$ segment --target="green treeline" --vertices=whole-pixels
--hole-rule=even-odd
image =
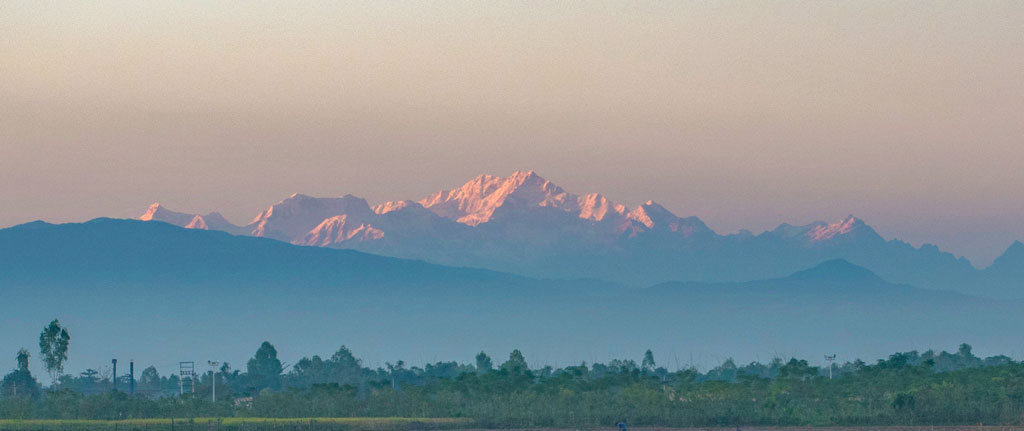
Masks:
[[[805,360],[791,359],[737,366],[731,359],[704,373],[691,369],[672,371],[658,365],[652,352],[645,352],[640,362],[622,360],[557,368],[530,368],[524,355],[516,349],[504,361],[496,361],[481,351],[473,364],[442,362],[412,368],[400,361],[375,369],[366,367],[344,346],[329,358],[305,357],[285,372],[272,344],[264,342],[242,370],[223,364],[217,373],[207,372],[197,378],[195,392],[179,396],[181,382],[177,375],[161,376],[153,367],[145,369],[136,383],[134,396],[127,393],[129,382],[118,376],[118,390],[112,390],[112,382],[90,369],[76,376],[60,375],[56,384],[44,389],[28,371],[28,352],[19,352],[16,369],[4,377],[0,389],[0,419],[106,419],[218,417],[386,417],[469,418],[477,427],[603,427],[625,420],[630,424],[681,427],[769,425],[781,426],[808,425],[824,426],[1001,424],[1018,426],[1024,418],[1024,365],[1004,356],[977,358],[965,344],[956,352],[898,353],[872,364],[856,361],[833,365],[832,369],[812,366]],[[210,396],[216,378],[217,400]]]

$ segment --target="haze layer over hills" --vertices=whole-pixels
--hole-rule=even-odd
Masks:
[[[344,343],[373,363],[403,359],[416,364],[447,357],[468,360],[482,349],[500,356],[517,347],[539,365],[633,357],[651,348],[676,365],[720,363],[728,354],[741,362],[783,356],[816,357],[824,351],[850,357],[879,358],[899,348],[952,348],[967,340],[983,351],[1016,351],[1024,336],[1007,328],[1024,324],[1019,301],[997,301],[891,283],[868,270],[843,260],[831,260],[787,276],[748,282],[669,282],[646,288],[632,288],[603,281],[538,279],[480,269],[457,268],[343,250],[293,245],[278,241],[132,220],[97,219],[86,223],[55,225],[37,222],[0,230],[0,290],[6,311],[0,315],[0,355],[13,356],[18,347],[34,345],[40,327],[56,316],[73,331],[70,370],[108,364],[111,357],[128,357],[169,370],[180,360],[215,358],[241,364],[263,340],[273,341],[287,362],[290,354],[330,353]]]
[[[917,247],[896,239],[886,240],[863,221],[853,216],[833,222],[817,222],[800,226],[785,224],[764,233],[717,234],[697,217],[680,217],[652,200],[632,208],[612,202],[598,193],[576,195],[529,171],[519,171],[506,178],[482,174],[457,188],[436,192],[417,201],[389,201],[374,206],[354,195],[323,199],[295,194],[269,207],[244,226],[234,226],[217,213],[203,215],[178,213],[154,203],[140,219],[162,221],[186,228],[221,230],[234,234],[264,237],[301,245],[359,250],[389,256],[417,259],[447,265],[476,267],[546,278],[594,278],[636,286],[672,281],[743,281],[783,276],[830,259],[841,258],[865,267],[894,282],[1000,298],[1024,298],[1020,272],[1024,264],[1024,244],[1016,243],[993,265],[983,270],[932,245]]]

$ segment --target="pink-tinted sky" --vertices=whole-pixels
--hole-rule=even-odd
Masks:
[[[652,198],[681,215],[697,215],[721,233],[858,214],[887,237],[933,243],[985,266],[1024,230],[1024,1],[697,2],[302,2],[50,2],[0,1],[0,227],[33,220],[77,221],[99,216],[136,217],[154,200],[183,211],[220,211],[239,224],[293,191],[319,195],[358,194],[372,201],[419,197],[483,173],[507,174],[516,169],[532,169],[574,192],[598,191],[629,205]]]

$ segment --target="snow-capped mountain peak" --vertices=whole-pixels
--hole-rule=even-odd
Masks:
[[[316,227],[307,233],[302,241],[296,242],[303,245],[320,246],[328,246],[354,239],[371,240],[380,239],[384,237],[384,232],[366,222],[349,223],[348,215],[337,215],[324,220]]]
[[[224,230],[231,233],[272,238],[296,244],[343,248],[459,266],[471,266],[548,277],[595,277],[634,283],[721,276],[723,268],[735,277],[778,276],[771,268],[790,271],[842,256],[898,281],[942,285],[972,272],[970,263],[929,246],[916,247],[897,241],[886,241],[860,219],[852,216],[833,222],[816,222],[800,226],[785,224],[763,234],[718,235],[696,217],[681,217],[652,200],[629,209],[597,193],[575,195],[531,171],[517,171],[508,176],[480,175],[458,187],[434,193],[418,201],[396,200],[370,206],[364,199],[350,195],[324,199],[296,193],[264,210],[245,228],[234,226],[217,213],[203,215],[175,212],[155,203],[139,218],[162,221],[194,229]],[[1019,280],[1018,271],[1024,251],[1024,244],[1015,243],[989,272],[991,279]],[[894,260],[927,262],[927,271],[907,273],[885,265]]]
[[[853,240],[884,241],[882,237],[872,228],[859,218],[851,215],[834,222],[816,221],[806,225],[796,226],[785,223],[771,231],[762,234],[767,237],[781,238],[800,241],[807,245],[829,244],[840,240],[847,241]]]
[[[209,226],[206,221],[203,217],[199,215],[195,215],[191,221],[184,227],[191,229],[209,230]]]
[[[163,206],[159,203],[154,203],[150,205],[145,213],[139,217],[139,220],[146,221],[161,221],[180,226],[185,226],[192,222],[193,218],[198,215],[193,214],[189,214],[172,211]]]
[[[711,233],[712,231],[697,217],[680,218],[663,206],[651,200],[649,200],[632,211],[627,216],[629,219],[641,224],[649,230],[654,230],[679,233],[685,236],[690,236],[696,233]]]
[[[850,215],[842,220],[828,224],[822,223],[813,225],[808,231],[806,235],[813,242],[818,242],[831,240],[837,237],[870,231],[871,235],[875,232],[859,218]]]
[[[612,215],[622,217],[626,212],[626,207],[620,204],[616,204],[599,194],[595,193],[591,193],[578,198],[579,218],[597,221],[602,221]]]
[[[196,214],[183,213],[170,210],[158,203],[151,204],[146,212],[139,217],[139,220],[146,221],[159,221],[190,229],[213,230],[219,230],[234,233],[239,233],[239,227],[231,223],[220,214],[216,212],[212,212],[204,215]]]
[[[345,214],[350,218],[366,219],[375,213],[364,199],[351,195],[334,198],[316,198],[301,194],[293,195],[273,205],[255,217],[248,227],[252,236],[268,237],[290,242],[302,239],[305,235],[326,219],[335,216]]]
[[[663,225],[670,222],[678,217],[662,206],[650,200],[645,203],[640,205],[629,213],[629,218],[642,224],[649,229],[653,229],[657,225]]]
[[[512,202],[518,207],[548,207],[561,208],[571,211],[579,211],[579,203],[576,196],[569,193],[531,171],[517,171],[508,177],[498,177],[490,175],[481,175],[455,189],[440,191],[419,201],[422,206],[443,217],[451,219],[467,225],[474,226],[490,221],[496,209],[500,208],[508,202]]]
[[[422,207],[419,203],[409,200],[401,200],[397,201],[389,201],[373,206],[372,209],[375,213],[381,215],[411,207]]]

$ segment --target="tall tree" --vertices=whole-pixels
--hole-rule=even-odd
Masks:
[[[153,395],[159,395],[161,381],[159,373],[154,366],[149,366],[142,371],[138,382],[139,389],[145,393],[149,393]]]
[[[493,361],[483,350],[476,355],[476,368],[478,373],[485,373],[493,369]]]
[[[34,398],[38,397],[39,386],[36,380],[31,374],[29,370],[29,352],[23,348],[18,351],[16,358],[17,367],[14,371],[5,376],[0,381],[0,393],[3,397]]]
[[[18,352],[16,358],[18,371],[28,371],[30,354],[28,350],[22,347]]]
[[[394,364],[387,362],[385,364],[392,381],[392,387],[397,390],[398,387],[397,382],[400,375],[404,374],[404,366],[405,364],[403,360],[399,360]]]
[[[330,374],[329,381],[334,383],[345,384],[358,384],[364,375],[361,361],[354,356],[350,349],[343,345],[331,356],[327,362],[327,366]]]
[[[529,371],[528,365],[523,354],[517,349],[516,349],[511,352],[508,360],[500,366],[501,368],[508,371],[511,375],[523,375],[528,373]]]
[[[40,335],[39,342],[41,356],[47,371],[50,375],[52,384],[57,384],[59,376],[63,374],[63,368],[68,356],[68,351],[70,339],[68,331],[63,327],[56,318],[49,325],[44,328]]]
[[[281,362],[278,358],[276,349],[271,343],[264,341],[254,355],[247,363],[247,371],[252,381],[258,389],[267,388],[277,388],[283,368]]]
[[[296,383],[303,385],[323,384],[328,382],[327,371],[327,366],[320,356],[314,355],[312,358],[304,357],[294,364],[289,375],[290,384]]]
[[[653,371],[656,367],[656,365],[652,351],[649,349],[645,352],[641,367],[644,372],[649,372]]]

